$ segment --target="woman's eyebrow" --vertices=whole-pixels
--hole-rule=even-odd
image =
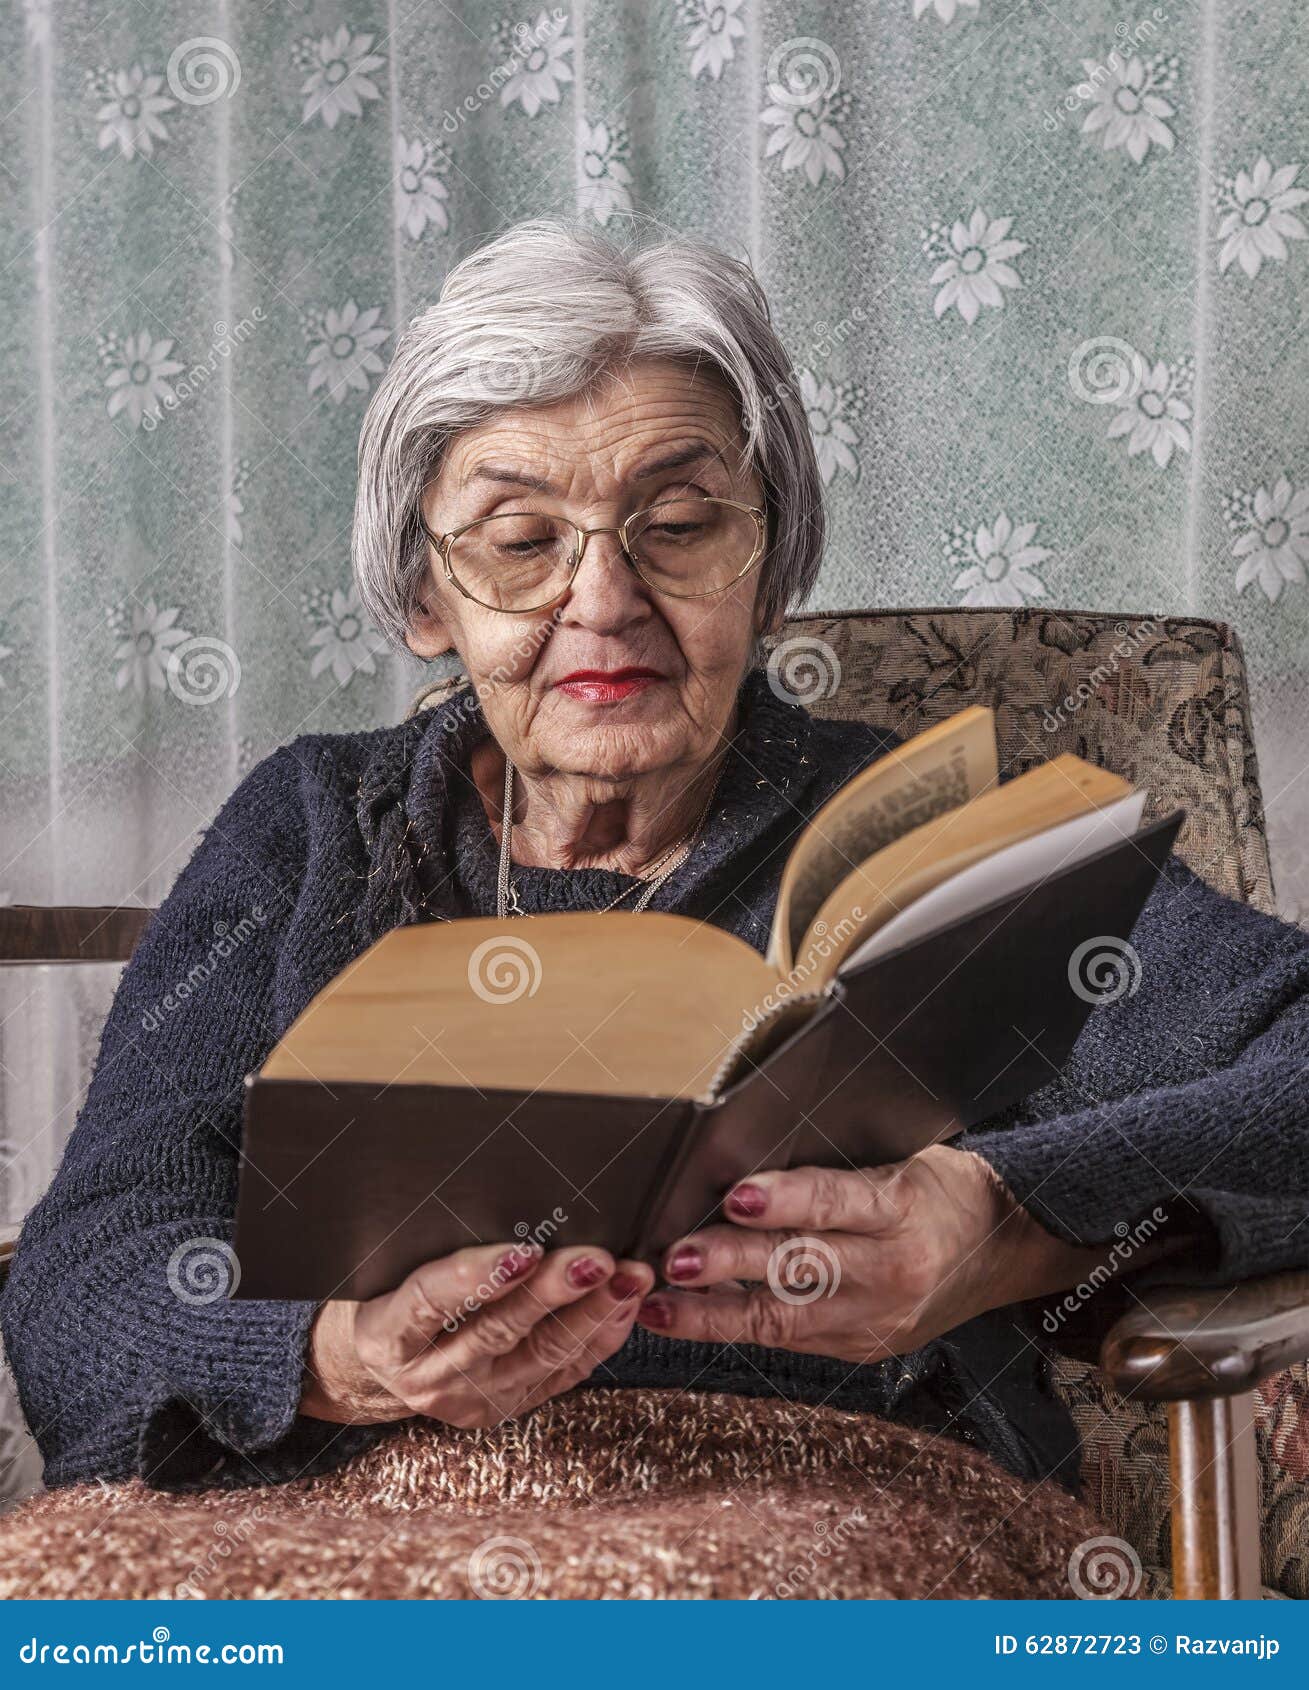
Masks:
[[[520,487],[553,496],[559,492],[554,483],[524,468],[509,465],[483,464],[476,466],[463,485],[469,487],[482,483]],[[722,453],[706,442],[695,441],[667,452],[639,467],[628,479],[632,481],[645,480],[657,475],[706,461],[721,461]]]
[[[520,470],[513,467],[490,464],[480,464],[464,481],[465,488],[482,482],[526,487],[533,491],[554,494],[556,490],[554,484],[525,470]]]

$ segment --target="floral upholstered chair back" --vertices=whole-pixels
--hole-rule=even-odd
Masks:
[[[1238,639],[1229,627],[1205,621],[1021,609],[854,613],[791,619],[771,646],[769,662],[776,686],[819,715],[864,720],[907,736],[975,702],[996,710],[1001,767],[1014,772],[1068,750],[1114,770],[1150,792],[1148,815],[1184,806],[1188,817],[1176,848],[1189,866],[1218,890],[1269,912],[1274,906],[1244,666]],[[1166,1421],[1161,1408],[1120,1398],[1097,1371],[1061,1357],[1055,1379],[1081,1436],[1084,1495],[1113,1531],[1133,1544],[1161,1593],[1170,1559],[1170,1486]],[[1302,1364],[1264,1384],[1258,1398],[1264,1584],[1287,1595],[1309,1596],[1309,1370]]]

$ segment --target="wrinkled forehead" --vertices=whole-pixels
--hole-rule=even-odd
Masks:
[[[717,374],[670,361],[650,360],[606,371],[584,391],[545,404],[510,406],[454,437],[432,487],[443,497],[502,489],[559,497],[582,494],[607,497],[685,478],[689,484],[711,483],[705,490],[727,492],[740,487],[750,474],[736,403],[727,385]]]

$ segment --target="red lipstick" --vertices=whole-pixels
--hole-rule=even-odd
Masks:
[[[580,701],[599,704],[615,703],[640,691],[664,678],[658,671],[642,666],[628,666],[611,670],[591,669],[580,669],[565,676],[555,683],[557,689]]]

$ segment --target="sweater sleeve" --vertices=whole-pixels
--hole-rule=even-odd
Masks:
[[[133,1474],[162,1489],[241,1485],[289,1479],[334,1465],[368,1442],[374,1429],[330,1425],[297,1415],[312,1303],[230,1300],[240,1266],[232,1250],[244,1075],[259,1066],[276,1037],[278,956],[293,922],[308,848],[300,783],[313,777],[301,742],[273,755],[252,772],[226,803],[141,940],[115,995],[88,1094],[53,1184],[26,1220],[0,1309],[0,1322],[24,1413],[44,1456],[47,1485]]]
[[[1095,1007],[1062,1074],[1018,1109],[963,1136],[959,1142],[988,1160],[1023,1205],[1054,1234],[1074,1244],[1120,1243],[1119,1263],[1130,1272],[1131,1239],[1143,1242],[1162,1227],[1198,1237],[1200,1249],[1152,1267],[1145,1276],[1203,1285],[1309,1264],[1309,933],[1218,894],[1173,857],[1148,900],[1115,975],[1121,993]]]

